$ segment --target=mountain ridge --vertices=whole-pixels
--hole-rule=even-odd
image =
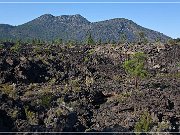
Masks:
[[[124,18],[115,18],[102,21],[92,22],[91,22],[84,17],[79,14],[71,15],[67,15],[55,16],[51,14],[44,14],[30,21],[20,25],[15,26],[6,24],[0,24],[0,38],[6,38],[31,39],[38,38],[44,40],[53,40],[57,38],[61,38],[66,41],[71,40],[81,41],[81,42],[85,40],[87,36],[87,34],[91,33],[95,41],[102,40],[104,43],[108,40],[115,41],[119,41],[122,33],[125,34],[128,41],[137,41],[139,38],[139,32],[143,32],[145,36],[148,41],[154,41],[158,39],[161,39],[162,41],[166,41],[171,38],[165,35],[164,34],[141,26],[131,20]]]

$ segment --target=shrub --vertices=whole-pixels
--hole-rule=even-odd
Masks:
[[[120,94],[117,94],[108,100],[108,102],[114,101],[120,103],[126,101],[127,101],[128,98],[131,97],[132,93],[130,92],[124,92]]]
[[[26,117],[28,121],[31,125],[37,125],[38,123],[38,119],[37,121],[36,114],[34,112],[30,111],[29,112],[29,107],[27,106],[24,108],[25,110]]]
[[[15,43],[16,44],[9,49],[14,52],[18,52],[20,50],[21,46],[21,41],[19,40]]]
[[[121,82],[122,81],[122,77],[119,75],[113,75],[112,79],[117,82]]]
[[[40,104],[45,107],[50,107],[50,106],[52,99],[53,96],[51,95],[46,95],[48,94],[44,95],[43,95],[40,100]]]
[[[168,40],[168,44],[173,45],[179,44],[180,42],[180,38],[176,38],[178,39],[172,39]]]
[[[86,78],[85,83],[87,87],[91,87],[89,86],[93,85],[94,81],[94,78],[92,77],[86,76]]]
[[[84,57],[84,61],[85,63],[89,61],[89,58],[88,57]]]
[[[75,80],[70,80],[70,82],[69,82],[71,87],[73,91],[75,91],[79,92],[81,89],[80,83],[78,79],[73,79]]]
[[[6,94],[11,97],[14,98],[18,97],[17,96],[17,93],[15,89],[15,86],[14,85],[6,84],[1,84],[0,86],[0,90],[5,94]]]
[[[0,49],[3,49],[4,45],[2,44],[0,44]]]
[[[91,49],[88,51],[88,55],[93,55],[95,51],[95,49]]]
[[[157,128],[157,132],[165,132],[163,131],[167,132],[170,126],[170,123],[168,122],[161,121],[163,122],[159,122]]]
[[[137,133],[135,134],[139,134],[141,132],[149,132],[151,128],[152,124],[152,120],[151,116],[148,112],[144,112],[142,116],[141,116],[139,121],[137,122],[136,122],[134,130],[135,132],[139,132]]]

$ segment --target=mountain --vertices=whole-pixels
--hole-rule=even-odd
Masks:
[[[0,24],[0,38],[7,39],[30,39],[37,38],[45,40],[52,40],[58,38],[60,38],[66,41],[71,40],[84,41],[90,32],[92,36],[97,42],[100,38],[104,42],[109,40],[114,41],[119,41],[121,34],[125,34],[128,40],[131,41],[137,41],[139,38],[139,32],[143,32],[148,41],[154,41],[160,38],[163,42],[171,38],[159,32],[154,31],[143,27],[137,24],[130,20],[122,18],[117,18],[103,21],[95,22],[91,22],[82,16],[78,14],[76,15],[70,15],[54,16],[50,14],[45,14],[33,20],[21,25],[15,26],[13,26],[5,24]]]

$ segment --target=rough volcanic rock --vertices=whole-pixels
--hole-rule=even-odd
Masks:
[[[9,47],[0,50],[0,127],[0,131],[22,131],[45,132],[71,131],[72,132],[133,132],[136,124],[146,110],[152,119],[152,125],[149,130],[155,132],[159,131],[174,132],[179,132],[180,122],[180,94],[179,63],[180,49],[179,45],[162,45],[150,43],[146,45],[140,44],[126,45],[128,44],[116,45],[83,46],[49,45],[45,44],[41,46],[31,45],[22,46],[21,49],[15,52],[11,48],[14,44],[8,43]],[[147,55],[147,59],[145,66],[149,74],[148,78],[144,79],[139,82],[139,90],[135,89],[134,81],[128,76],[123,67],[124,61],[131,58],[131,54],[136,52],[143,52]]]

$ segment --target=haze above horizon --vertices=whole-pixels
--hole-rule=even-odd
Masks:
[[[180,9],[180,4],[4,4],[0,3],[0,24],[19,25],[25,23],[34,19],[44,14],[51,14],[55,16],[80,14],[81,15],[91,22],[95,22],[100,21],[116,18],[125,18],[133,21],[138,24],[142,26],[162,33],[173,38],[177,38],[180,37],[180,26],[179,28],[180,20],[180,15],[179,17]],[[0,0],[0,2],[30,2],[30,0]],[[52,0],[31,0],[31,2],[52,2]],[[88,2],[92,1],[93,2],[100,1],[109,2],[109,0],[89,0]],[[152,0],[158,2],[169,2],[169,0]],[[138,1],[136,0],[128,0],[128,2],[133,2]],[[83,0],[76,0],[77,2],[83,2]],[[74,0],[68,0],[68,2],[73,2]],[[144,1],[142,0],[138,0],[139,3]],[[53,0],[54,2],[58,2],[58,0]],[[180,2],[180,1],[174,0],[174,2]],[[114,0],[112,1],[116,2],[119,0]]]

